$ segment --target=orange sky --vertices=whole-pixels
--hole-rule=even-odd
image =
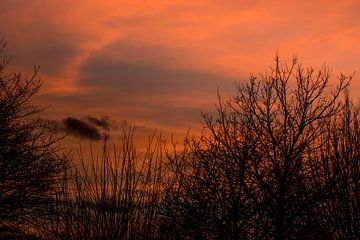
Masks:
[[[189,1],[181,0],[165,1],[76,0],[0,0],[0,37],[8,42],[6,54],[13,57],[16,69],[26,72],[31,71],[33,65],[41,65],[40,75],[44,83],[39,102],[52,105],[46,112],[52,119],[60,119],[70,116],[78,118],[89,116],[107,116],[114,122],[129,121],[146,128],[156,128],[172,132],[182,132],[191,125],[193,129],[199,129],[201,117],[200,112],[214,110],[217,86],[226,95],[232,92],[235,82],[246,81],[250,73],[264,72],[271,64],[276,51],[283,59],[290,59],[294,53],[304,65],[318,67],[325,62],[334,69],[335,74],[342,72],[349,74],[360,71],[360,2],[356,0],[343,1],[319,0],[310,1],[266,0]],[[360,97],[360,83],[356,74],[351,87],[353,97]]]

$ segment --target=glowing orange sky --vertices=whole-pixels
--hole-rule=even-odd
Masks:
[[[360,70],[360,4],[359,0],[345,1],[289,1],[285,0],[273,1],[236,0],[220,1],[125,1],[109,0],[105,1],[91,0],[0,0],[0,37],[8,41],[6,54],[13,56],[17,69],[28,72],[35,65],[41,65],[41,78],[45,81],[40,100],[51,105],[47,113],[53,118],[59,119],[69,116],[108,116],[116,121],[126,120],[147,127],[164,129],[168,131],[182,131],[190,126],[199,126],[201,118],[200,111],[211,111],[216,101],[216,88],[229,94],[236,81],[245,81],[250,73],[262,72],[270,66],[276,52],[285,59],[290,59],[294,53],[305,66],[319,67],[325,62],[334,69],[335,74],[342,72],[349,74]],[[356,74],[352,84],[352,96],[360,96],[360,83]]]

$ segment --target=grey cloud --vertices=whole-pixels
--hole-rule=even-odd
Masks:
[[[135,97],[131,98],[121,98],[115,93],[104,94],[93,94],[71,95],[42,95],[42,100],[50,103],[54,102],[53,106],[56,106],[60,102],[63,104],[71,106],[68,111],[73,112],[77,112],[81,109],[97,109],[101,108],[104,114],[111,114],[111,118],[119,121],[124,120],[135,123],[141,120],[141,122],[157,123],[165,127],[184,128],[188,128],[190,124],[198,124],[201,120],[201,112],[207,112],[208,109],[195,106],[190,106],[186,103],[182,104],[177,102],[165,101],[156,102],[150,99],[140,99]],[[112,122],[114,120],[109,120],[111,130],[116,130],[117,124]],[[93,125],[86,117],[83,121]],[[214,104],[216,100],[216,96],[214,94]],[[213,105],[209,104],[209,108]]]
[[[88,139],[95,141],[101,140],[102,137],[107,138],[109,137],[110,126],[109,117],[104,117],[100,118],[89,116],[83,120],[72,117],[68,117],[62,120],[61,127],[60,125],[59,129],[79,138]]]
[[[138,42],[126,42],[126,40],[119,40],[91,54],[89,58],[83,63],[80,69],[80,84],[100,87],[108,91],[116,91],[118,95],[134,97],[138,96],[149,96],[154,95],[158,97],[163,96],[171,96],[175,94],[185,96],[192,94],[216,94],[217,87],[223,87],[232,86],[237,79],[225,75],[203,70],[195,70],[197,66],[179,67],[173,67],[179,65],[183,61],[192,56],[199,54],[193,51],[189,53],[189,50],[163,45],[150,44]]]
[[[116,62],[122,61],[127,62],[134,62],[151,63],[157,65],[168,65],[176,62],[182,59],[187,59],[191,54],[192,56],[197,53],[193,50],[190,52],[188,49],[172,47],[167,45],[154,44],[137,42],[129,42],[125,40],[120,40],[108,45],[96,53],[91,56],[93,59],[102,56],[106,56],[107,61]]]
[[[101,139],[101,135],[98,129],[84,121],[71,117],[69,117],[63,120],[63,121],[66,131],[69,131],[69,133],[77,137],[97,141]]]
[[[222,93],[232,92],[236,79],[220,74],[203,71],[170,67],[166,62],[181,55],[181,49],[177,49],[159,46],[134,46],[121,42],[119,42],[92,54],[82,65],[79,70],[79,77],[78,83],[80,88],[92,90],[73,94],[43,95],[45,101],[65,104],[71,106],[75,109],[95,109],[105,114],[110,113],[113,118],[134,122],[149,122],[149,124],[165,126],[169,129],[173,128],[188,128],[190,124],[200,124],[202,111],[208,111],[216,102],[216,91],[219,86]],[[87,119],[85,120],[98,128],[100,123],[106,125],[106,121],[101,122],[102,119]],[[209,108],[203,108],[203,98],[209,102]],[[202,104],[196,104],[201,100]]]
[[[94,100],[94,104],[104,103],[108,106],[115,106],[120,109],[127,109],[131,108],[131,112],[122,112],[122,120],[126,117],[130,119],[139,119],[169,126],[173,124],[177,127],[181,126],[185,128],[189,126],[191,121],[198,123],[201,119],[201,111],[207,111],[207,109],[200,109],[195,103],[202,98],[213,99],[213,102],[209,102],[209,105],[213,105],[216,101],[216,96],[217,88],[226,93],[233,89],[236,79],[224,75],[201,71],[185,69],[178,69],[167,66],[166,63],[161,63],[157,61],[150,63],[143,61],[127,61],[121,57],[115,59],[109,52],[105,51],[93,55],[82,66],[82,73],[80,81],[80,85],[96,87],[96,93],[93,94]],[[186,99],[194,104],[185,103],[178,100],[170,100],[175,98],[182,99]],[[169,53],[159,50],[165,57],[174,52]],[[127,48],[126,52],[131,52],[131,47]],[[154,48],[150,52],[155,52]]]
[[[97,117],[88,116],[87,119],[89,122],[105,130],[110,130],[110,127],[111,125],[109,121],[108,117],[96,118]]]
[[[97,57],[85,63],[82,70],[83,74],[79,84],[96,86],[109,91],[117,91],[118,95],[123,95],[131,97],[140,96],[150,96],[154,95],[159,97],[159,94],[163,96],[171,96],[175,94],[182,96],[198,93],[200,95],[204,93],[211,94],[216,94],[216,90],[218,86],[229,84],[229,82],[234,83],[236,80],[225,76],[198,71],[179,69],[175,69],[164,66],[141,63],[131,63],[123,61],[110,61],[103,57]]]

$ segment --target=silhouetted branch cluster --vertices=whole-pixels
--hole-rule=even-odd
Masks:
[[[249,83],[238,85],[236,96],[224,102],[219,96],[218,117],[204,116],[207,131],[199,138],[191,139],[185,152],[169,158],[176,181],[169,187],[165,201],[165,213],[172,220],[165,221],[173,224],[164,227],[166,231],[172,233],[171,238],[212,239],[359,239],[359,158],[357,154],[359,147],[357,139],[359,128],[358,109],[350,104],[348,95],[341,101],[341,94],[346,93],[351,77],[340,75],[337,87],[330,87],[331,71],[325,66],[317,72],[311,68],[305,69],[294,59],[290,66],[276,58],[274,67],[270,72],[259,76],[251,76]]]
[[[48,210],[53,204],[53,197],[56,190],[57,180],[61,177],[64,168],[69,162],[60,155],[56,144],[60,138],[54,134],[51,128],[51,122],[40,119],[38,113],[43,110],[31,104],[31,98],[39,91],[41,83],[36,76],[39,68],[35,69],[33,75],[29,78],[25,78],[19,73],[7,73],[6,68],[10,60],[5,60],[0,63],[0,238],[5,239],[9,239],[12,233],[16,233],[13,238],[24,239],[27,232],[31,232],[36,226],[38,220],[48,215]]]
[[[106,134],[103,150],[100,155],[90,150],[90,157],[86,159],[80,149],[77,157],[67,154],[62,157],[56,143],[59,139],[55,125],[37,116],[43,110],[31,104],[31,99],[39,90],[41,83],[36,77],[37,68],[31,78],[24,78],[19,74],[5,74],[6,60],[0,64],[0,238],[9,239],[220,239],[360,239],[359,206],[360,108],[350,100],[348,89],[351,77],[340,75],[336,86],[331,86],[332,76],[331,70],[324,65],[319,71],[302,67],[295,58],[289,65],[276,58],[274,67],[267,72],[258,76],[251,76],[249,82],[238,85],[236,94],[228,100],[219,99],[216,116],[204,115],[205,130],[199,137],[187,137],[184,145],[179,148],[174,144],[172,149],[166,148],[163,140],[155,134],[150,139],[147,149],[139,153],[134,142],[134,126],[122,124],[122,139],[116,148]],[[73,118],[66,118],[63,123],[67,130],[90,139],[99,140],[101,136],[97,127],[110,132],[110,124],[106,118],[100,119],[90,117],[83,121]]]

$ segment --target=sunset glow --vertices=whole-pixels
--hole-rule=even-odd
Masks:
[[[165,1],[143,1],[35,0],[1,0],[0,5],[1,37],[7,41],[6,54],[12,57],[16,69],[29,74],[35,64],[41,67],[40,74],[44,84],[38,100],[42,104],[51,106],[47,112],[48,118],[61,119],[71,116],[79,118],[90,116],[108,116],[112,122],[128,121],[145,128],[155,128],[170,132],[186,132],[190,126],[195,131],[201,130],[201,113],[214,111],[217,88],[226,96],[234,92],[234,84],[248,79],[249,74],[265,71],[272,63],[276,53],[286,61],[295,54],[304,65],[319,68],[324,62],[333,69],[334,77],[340,72],[351,74],[360,70],[360,14],[360,2],[355,0],[341,1],[305,1],[295,2],[282,0],[272,1],[187,1],[183,0]],[[356,74],[352,84],[352,96],[357,99],[360,94],[360,83]]]

